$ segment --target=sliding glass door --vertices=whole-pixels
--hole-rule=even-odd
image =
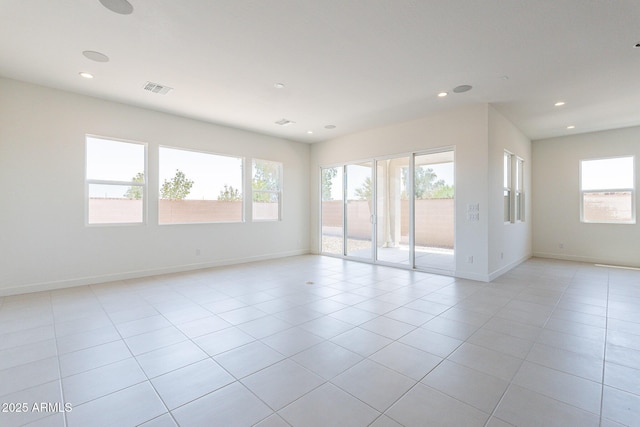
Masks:
[[[454,163],[453,150],[434,153],[422,154],[414,156],[414,238],[415,266],[419,268],[445,270],[454,270]]]
[[[321,175],[321,249],[323,253],[338,255],[344,255],[344,217],[343,194],[344,190],[343,185],[343,166],[339,167],[321,168]]]
[[[446,273],[453,273],[455,267],[454,258],[454,199],[455,191],[453,150],[442,150],[380,159],[343,165],[338,167],[321,168],[322,203],[321,222],[322,253],[349,257],[377,262]]]
[[[406,265],[411,265],[410,248],[410,221],[409,190],[408,174],[412,157],[400,157],[376,161],[376,174],[377,190],[376,213],[377,261]]]
[[[347,191],[346,210],[346,225],[347,251],[346,255],[359,258],[368,259],[372,259],[373,252],[372,245],[373,200],[372,167],[372,162],[365,162],[357,164],[350,164],[346,166],[346,187]]]

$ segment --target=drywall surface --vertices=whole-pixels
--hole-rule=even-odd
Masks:
[[[640,267],[640,224],[604,224],[584,223],[580,222],[580,191],[579,168],[580,160],[634,155],[636,171],[635,195],[636,209],[638,205],[638,189],[640,185],[638,166],[640,159],[640,126],[536,141],[532,142],[533,164],[533,222],[534,226],[533,249],[534,256]]]
[[[320,208],[319,204],[320,168],[348,162],[405,154],[413,152],[426,152],[448,147],[454,147],[456,164],[455,175],[456,190],[455,205],[456,233],[455,238],[456,263],[455,276],[483,280],[488,280],[488,235],[487,231],[488,219],[488,105],[482,104],[459,109],[408,122],[366,131],[316,144],[311,147],[310,185],[311,203],[311,221],[310,238],[312,252],[319,253],[319,228]],[[467,208],[469,204],[478,204],[480,208],[479,221],[468,221]],[[473,263],[468,262],[469,257],[473,257]]]
[[[0,208],[0,294],[12,294],[175,271],[305,253],[309,247],[309,145],[280,139],[20,82],[0,78],[0,177],[4,190]],[[158,149],[160,145],[245,157],[245,195],[250,187],[250,158],[257,158],[282,162],[284,184],[282,221],[206,224],[158,225]],[[144,225],[85,226],[85,134],[148,143],[148,219]],[[250,204],[246,203],[245,212],[250,213]]]
[[[512,268],[532,256],[531,179],[532,160],[531,155],[531,141],[499,112],[490,106],[489,113],[489,191],[490,216],[488,228],[489,236],[489,271],[491,278],[496,277]],[[504,175],[503,158],[505,150],[520,158],[524,161],[524,190],[525,204],[524,221],[505,222],[503,197],[504,187]],[[515,187],[512,183],[512,212],[515,198]],[[515,164],[512,171],[515,175]]]

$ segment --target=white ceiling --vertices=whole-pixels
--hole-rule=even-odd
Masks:
[[[629,126],[640,125],[640,49],[633,46],[640,41],[640,0],[130,0],[134,13],[122,16],[107,9],[97,0],[0,0],[0,76],[6,77],[305,142],[315,142],[374,127],[412,119],[467,104],[491,103],[532,139]],[[147,80],[174,88],[169,94],[162,96],[142,90]],[[93,62],[81,55],[86,49],[101,52],[111,59],[106,63]],[[474,86],[470,93],[451,93],[453,87],[463,84]],[[285,127],[273,124],[284,117],[296,123]],[[78,76],[80,71],[92,72],[96,77],[89,81]],[[441,90],[451,92],[445,99],[436,97]],[[553,107],[559,99],[567,103],[562,107]],[[274,88],[274,83],[284,83],[283,89]]]

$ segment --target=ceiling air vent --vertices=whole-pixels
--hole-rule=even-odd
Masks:
[[[165,95],[171,90],[173,89],[173,88],[155,83],[150,82],[146,82],[145,86],[142,88],[145,90],[154,93]]]
[[[286,126],[296,123],[292,121],[284,118],[275,122],[274,123],[281,126]]]

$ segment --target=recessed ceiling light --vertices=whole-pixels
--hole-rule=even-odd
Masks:
[[[308,129],[307,134],[313,134],[313,131],[309,130]]]
[[[105,55],[99,52],[87,50],[82,52],[84,56],[88,59],[98,62],[108,62],[109,60],[108,56]]]
[[[559,101],[555,103],[554,106],[558,107],[560,106],[564,106],[565,104],[565,102],[563,101]]]
[[[327,129],[331,130],[336,128],[336,126],[334,125],[327,125],[326,124],[325,129]]]
[[[93,74],[92,74],[88,72],[80,72],[79,75],[84,78],[87,79],[92,79],[94,78]]]
[[[446,97],[448,94],[448,92],[441,92],[436,96],[441,97]]]
[[[575,129],[575,125],[570,125],[566,127],[568,128],[566,129],[572,130],[570,129]]]
[[[275,82],[274,87],[278,89],[282,89],[286,86],[282,83],[276,83]]]
[[[463,93],[471,90],[473,86],[469,85],[459,85],[453,89],[453,92],[458,93]]]
[[[113,12],[120,14],[127,15],[133,13],[133,6],[126,0],[99,0],[102,5]]]

